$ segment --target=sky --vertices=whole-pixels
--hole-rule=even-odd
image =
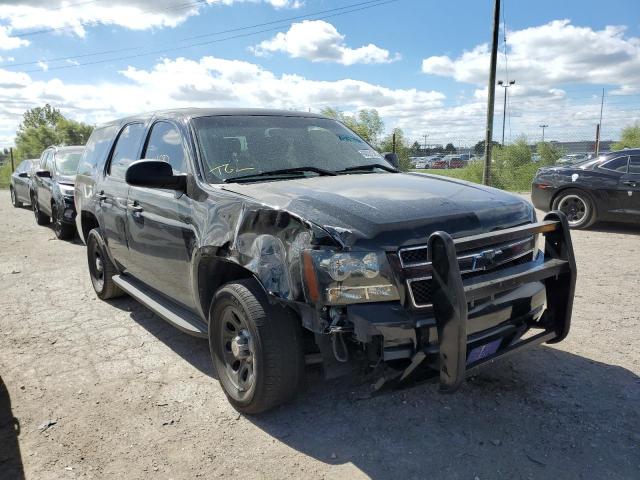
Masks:
[[[377,108],[388,131],[401,127],[408,139],[430,144],[472,145],[484,138],[493,0],[152,0],[3,0],[0,6],[0,147],[11,146],[25,109],[50,103],[70,118],[94,124],[140,112],[177,107],[271,107],[318,112],[326,106],[352,113],[365,108]],[[509,88],[505,132],[507,142],[523,134],[535,142],[541,134],[540,124],[548,125],[544,137],[561,141],[594,138],[604,88],[603,139],[617,138],[622,128],[640,120],[640,0],[611,0],[605,5],[594,0],[538,0],[534,2],[503,0],[497,79],[516,82]],[[502,132],[504,89],[497,87],[493,137],[499,140]]]

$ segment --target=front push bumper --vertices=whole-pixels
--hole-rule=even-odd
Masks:
[[[467,372],[478,366],[525,347],[545,342],[556,343],[565,338],[569,332],[576,279],[576,267],[568,224],[564,214],[554,211],[548,213],[541,222],[483,234],[454,239],[445,232],[434,232],[428,239],[429,259],[433,267],[433,309],[430,318],[406,319],[407,311],[399,305],[387,306],[385,320],[372,321],[374,304],[351,309],[350,319],[354,322],[356,337],[365,342],[377,334],[385,338],[384,360],[393,359],[390,354],[397,353],[398,357],[409,360],[409,364],[384,382],[401,382],[425,372],[421,367],[427,365],[429,371],[439,373],[441,392],[452,392],[459,388]],[[542,235],[544,239],[544,253],[535,260],[471,277],[461,275],[458,260],[459,254],[521,239],[530,235]]]

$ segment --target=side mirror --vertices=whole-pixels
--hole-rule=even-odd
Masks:
[[[18,175],[18,177],[23,178],[27,178],[28,176],[28,172],[20,172]]]
[[[384,153],[384,159],[388,162],[392,164],[395,168],[399,168],[400,165],[398,155],[395,153]]]
[[[51,178],[51,172],[47,170],[39,170],[35,172],[37,177],[44,178]]]
[[[153,160],[140,160],[130,164],[125,173],[125,179],[128,184],[135,186],[154,188],[161,188],[186,191],[186,175],[174,175],[171,165],[165,161]]]

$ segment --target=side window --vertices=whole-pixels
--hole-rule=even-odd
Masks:
[[[144,131],[144,126],[140,123],[133,123],[125,126],[121,131],[116,142],[110,161],[108,173],[115,178],[119,178],[124,179],[126,170],[129,164],[136,160],[141,138]]]
[[[78,175],[93,175],[98,164],[102,164],[106,157],[113,142],[113,138],[117,132],[118,127],[114,125],[95,129],[92,133],[88,141],[84,150],[78,166]]]
[[[629,174],[633,174],[640,175],[640,155],[632,155],[634,156],[630,156],[629,163],[629,168],[628,172]]]
[[[608,161],[599,166],[603,169],[614,171],[621,173],[627,173],[628,156],[621,156],[623,157],[618,157]]]
[[[51,151],[49,150],[45,150],[42,155],[41,157],[40,164],[40,169],[43,170],[50,170],[49,165],[49,159],[51,155]]]
[[[143,158],[148,159],[161,160],[169,163],[172,167],[174,174],[186,173],[185,157],[181,135],[178,129],[173,125],[167,122],[160,121],[154,124],[148,138]]]

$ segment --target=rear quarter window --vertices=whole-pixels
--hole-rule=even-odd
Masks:
[[[79,162],[77,171],[78,175],[85,175],[92,176],[95,172],[98,165],[103,165],[113,143],[114,138],[118,130],[116,125],[96,128],[91,135],[86,145],[82,156]]]
[[[628,156],[624,156],[618,157],[601,164],[599,168],[602,169],[622,173],[626,173],[627,171],[628,160]]]

